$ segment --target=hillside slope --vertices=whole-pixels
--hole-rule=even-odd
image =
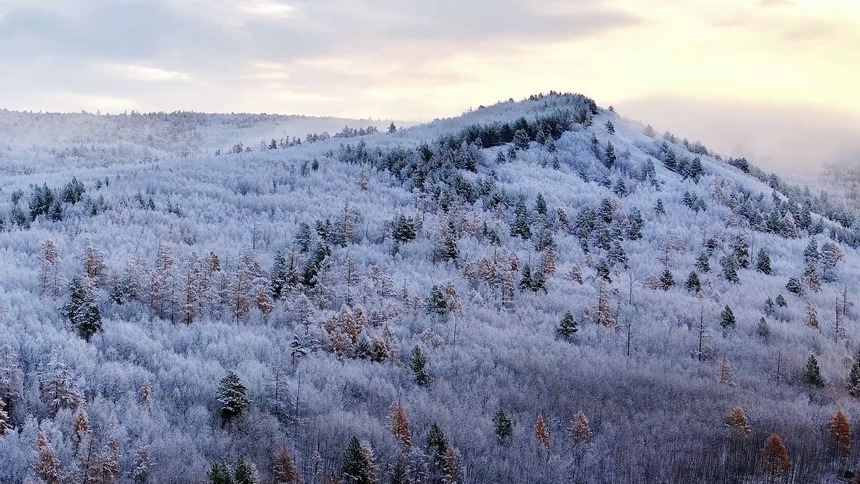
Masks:
[[[287,449],[304,483],[363,472],[371,447],[379,482],[754,482],[783,470],[759,452],[770,434],[779,434],[793,463],[785,472],[790,482],[827,482],[849,467],[826,428],[838,408],[855,420],[859,407],[847,388],[857,353],[858,318],[850,302],[858,283],[857,232],[852,211],[758,171],[744,160],[719,160],[698,144],[643,133],[584,96],[550,93],[395,132],[230,152],[231,141],[211,130],[191,129],[200,146],[227,146],[218,157],[213,150],[164,151],[157,160],[106,158],[107,163],[39,162],[25,145],[11,142],[2,159],[28,168],[2,178],[0,265],[6,268],[0,301],[0,392],[7,428],[0,441],[0,482],[49,477],[45,457],[51,453],[69,482],[78,482],[97,465],[105,478],[128,482],[200,482],[223,461],[231,468],[254,465],[263,483],[285,478],[283,449]],[[739,406],[750,424],[727,428],[725,418]],[[395,436],[391,430],[392,408],[405,411]],[[824,385],[806,370],[813,355]]]

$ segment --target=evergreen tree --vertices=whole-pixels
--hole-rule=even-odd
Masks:
[[[511,236],[518,236],[527,241],[531,236],[531,231],[529,225],[530,224],[528,212],[525,203],[522,199],[519,199],[515,208],[515,217],[513,225],[511,227]]]
[[[519,284],[520,289],[524,291],[532,289],[533,285],[532,275],[529,263],[524,265],[521,278]]]
[[[235,484],[258,484],[255,476],[256,472],[251,464],[247,462],[243,456],[240,456],[237,461],[234,472],[235,478]]]
[[[676,284],[675,283],[674,278],[671,272],[667,268],[661,276],[660,280],[662,289],[666,291]]]
[[[777,306],[782,308],[787,307],[787,303],[784,297],[780,294],[779,293],[777,297],[775,300]]]
[[[704,273],[710,272],[709,255],[704,251],[699,254],[696,261],[695,268]]]
[[[765,318],[763,316],[759,321],[757,328],[757,335],[766,341],[769,339],[771,332],[770,328]]]
[[[610,268],[608,263],[606,259],[601,258],[598,262],[595,268],[598,277],[609,283],[613,282],[612,281],[610,275]]]
[[[447,298],[443,288],[438,285],[432,286],[430,294],[425,304],[428,313],[440,315],[445,315],[449,310]]]
[[[691,271],[689,275],[685,285],[687,289],[694,292],[698,294],[701,290],[701,284],[698,276],[695,271]]]
[[[733,313],[730,307],[727,304],[721,313],[721,319],[720,323],[722,327],[727,329],[730,328],[734,328],[736,324],[736,321]]]
[[[791,293],[799,295],[803,294],[803,287],[800,281],[796,277],[791,277],[786,285],[786,289]]]
[[[666,154],[664,160],[664,165],[670,170],[674,171],[676,168],[676,156],[673,150],[669,150]]]
[[[218,400],[221,405],[219,413],[222,420],[222,425],[230,421],[241,414],[250,404],[246,397],[247,388],[241,382],[238,375],[231,371],[221,380],[218,389]]]
[[[606,167],[611,169],[615,164],[617,160],[614,147],[611,143],[607,143],[607,145],[604,156],[604,164]]]
[[[736,284],[740,282],[737,272],[736,267],[736,261],[734,257],[729,256],[722,259],[723,273],[723,277],[728,281]]]
[[[817,244],[814,237],[810,239],[808,244],[804,251],[804,260],[807,265],[814,265],[818,263],[820,259],[820,256]]]
[[[577,324],[571,312],[567,311],[561,321],[559,326],[557,329],[557,333],[565,339],[568,340],[578,331]]]
[[[505,446],[509,445],[512,439],[513,433],[513,423],[510,417],[503,408],[499,408],[493,417],[493,421],[495,425],[495,433],[499,444]]]
[[[658,199],[655,206],[655,211],[657,215],[663,215],[666,213],[662,199]]]
[[[278,251],[275,257],[271,274],[271,287],[272,297],[277,300],[281,298],[287,285],[288,273],[288,268],[286,259],[281,251]]]
[[[448,448],[448,443],[442,430],[436,422],[433,422],[430,427],[426,443],[425,450],[427,454],[431,459],[435,468],[440,469],[444,466],[445,458]]]
[[[72,279],[69,288],[69,301],[63,306],[62,311],[72,326],[76,328],[79,334],[85,341],[89,342],[93,335],[98,332],[102,331],[102,322],[97,300],[88,278],[86,279],[77,276]]]
[[[536,200],[535,212],[544,217],[547,213],[547,205],[543,195],[539,193]]]
[[[804,382],[810,386],[819,388],[824,386],[824,381],[820,373],[820,370],[817,359],[811,354],[807,362],[804,374]]]
[[[757,257],[757,261],[756,266],[757,270],[767,275],[772,275],[771,263],[770,258],[766,250],[763,248],[758,251]]]
[[[850,395],[856,398],[860,398],[860,351],[859,351],[852,366],[849,375],[848,386],[848,390]]]
[[[531,139],[529,133],[524,129],[519,129],[514,133],[513,144],[517,149],[528,150]]]
[[[416,383],[420,386],[427,386],[433,381],[426,368],[427,360],[420,348],[416,345],[413,349],[410,365],[415,377]]]
[[[606,128],[608,133],[610,134],[614,134],[615,133],[615,129],[614,126],[611,121],[607,121],[605,125]]]
[[[775,310],[775,304],[772,298],[768,297],[765,302],[765,306],[764,310],[766,315],[768,316],[772,316],[774,314]]]
[[[349,443],[344,460],[343,473],[350,482],[356,484],[375,484],[374,474],[372,464],[369,459],[357,437],[353,436]]]
[[[638,240],[642,238],[641,231],[644,225],[644,221],[641,213],[638,209],[634,208],[631,211],[629,224],[627,228],[627,236],[629,240]]]

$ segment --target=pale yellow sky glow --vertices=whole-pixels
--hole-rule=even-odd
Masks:
[[[145,4],[104,0],[69,0],[60,6],[46,0],[0,0],[0,108],[68,111],[125,109],[272,112],[420,121],[459,114],[468,108],[551,89],[586,93],[604,106],[615,105],[621,113],[654,124],[660,129],[709,133],[694,123],[708,114],[688,111],[692,103],[705,103],[713,110],[747,108],[745,116],[756,112],[753,106],[774,107],[800,113],[807,108],[860,120],[860,97],[855,94],[860,75],[860,2],[844,0],[649,0],[441,0],[417,3],[388,0],[249,0],[153,0]]]

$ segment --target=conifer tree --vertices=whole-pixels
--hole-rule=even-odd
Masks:
[[[427,386],[433,381],[426,368],[427,360],[420,348],[415,346],[412,352],[412,356],[410,361],[410,365],[415,377],[416,383],[420,386]]]
[[[662,199],[658,199],[655,206],[655,211],[657,215],[663,215],[666,213]]]
[[[806,321],[807,325],[815,329],[819,329],[819,322],[815,305],[811,301],[807,300],[806,303]]]
[[[704,273],[710,272],[709,258],[707,252],[702,251],[699,255],[696,262],[695,267],[698,270]]]
[[[63,314],[68,320],[71,325],[76,328],[79,334],[85,341],[89,342],[95,333],[102,331],[102,322],[97,299],[92,288],[87,279],[79,277],[74,277],[71,282],[69,288],[69,299],[62,309]]]
[[[615,164],[617,160],[614,147],[611,143],[607,143],[607,146],[605,152],[603,161],[606,167],[611,169]]]
[[[237,460],[234,471],[235,480],[234,480],[235,484],[258,484],[255,474],[256,474],[252,464],[248,463],[242,455]]]
[[[673,150],[669,150],[665,156],[664,163],[667,168],[674,171],[676,168],[676,156]]]
[[[2,437],[5,433],[11,429],[10,423],[10,418],[8,414],[5,409],[6,405],[4,401],[0,398],[0,437]]]
[[[62,480],[61,465],[59,460],[56,455],[54,450],[44,433],[40,432],[38,436],[36,444],[37,448],[37,458],[34,469],[37,476],[47,484],[61,484]]]
[[[850,456],[852,448],[852,439],[851,426],[847,417],[841,409],[836,411],[832,418],[829,421],[827,427],[834,446],[842,456]]]
[[[535,438],[539,446],[543,448],[544,450],[548,450],[550,446],[550,437],[549,430],[546,423],[543,413],[539,413],[536,420],[535,429]]]
[[[207,474],[209,484],[235,484],[235,482],[226,463],[222,461],[219,461],[212,464]]]
[[[799,295],[803,294],[803,286],[797,278],[791,277],[786,285],[786,289],[791,293]]]
[[[804,373],[804,383],[813,387],[819,388],[824,386],[825,383],[821,375],[819,366],[817,360],[814,355],[810,355]]]
[[[775,300],[777,307],[783,307],[781,308],[787,307],[787,303],[784,297],[780,294],[779,293],[777,297]]]
[[[734,328],[736,324],[736,321],[733,313],[730,307],[727,304],[721,313],[721,319],[720,323],[722,327],[727,329],[730,328]]]
[[[441,428],[440,428],[436,422],[433,422],[430,427],[425,448],[426,452],[430,457],[434,468],[441,469],[444,465],[445,457],[447,453],[448,443]]]
[[[238,376],[230,370],[227,375],[221,379],[218,390],[218,400],[221,404],[220,412],[220,416],[222,420],[222,425],[228,423],[234,418],[240,415],[250,404],[246,397],[247,388],[241,382]]]
[[[736,284],[740,282],[737,272],[735,257],[729,256],[722,259],[723,273],[723,277],[728,281]]]
[[[697,274],[695,271],[691,271],[689,275],[685,284],[686,288],[691,291],[698,294],[701,290],[701,283]]]
[[[446,452],[445,459],[445,463],[443,471],[443,480],[444,484],[463,484],[463,470],[459,460],[461,460],[459,454],[455,448],[449,445]]]
[[[739,406],[734,406],[725,419],[725,424],[729,429],[734,437],[744,437],[750,434],[751,432],[747,416],[743,409]]]
[[[577,324],[571,312],[567,311],[561,321],[557,329],[557,333],[565,339],[568,340],[578,331]]]
[[[283,446],[277,454],[272,471],[276,484],[301,484],[301,478],[295,465],[291,452],[287,446]]]
[[[763,248],[758,251],[756,266],[757,270],[767,275],[772,275],[771,263],[770,258],[766,250]]]
[[[848,390],[850,395],[856,398],[860,398],[860,351],[858,351],[858,354],[855,358],[854,362],[852,366],[849,374],[848,385]]]
[[[588,444],[592,437],[592,432],[589,421],[585,414],[580,411],[573,416],[570,429],[569,429],[571,437],[577,445],[581,445]]]
[[[757,328],[757,335],[767,342],[769,338],[771,333],[770,328],[765,318],[763,316],[759,321]]]
[[[499,444],[506,446],[510,444],[513,434],[513,423],[510,417],[504,409],[500,407],[495,414],[493,418],[493,421],[495,425],[495,433]]]
[[[409,421],[404,408],[399,401],[395,401],[390,408],[390,414],[391,432],[395,439],[399,441],[404,451],[408,453],[412,450],[412,440]]]
[[[761,464],[767,476],[769,482],[773,482],[785,474],[792,465],[789,459],[786,447],[778,435],[772,434],[766,440],[764,446],[760,449],[761,459]]]
[[[727,358],[723,358],[720,364],[720,371],[719,380],[720,384],[724,386],[731,387],[735,385],[732,368]]]

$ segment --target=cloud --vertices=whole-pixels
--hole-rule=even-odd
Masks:
[[[824,167],[835,164],[860,164],[860,115],[835,109],[798,104],[778,104],[720,99],[707,100],[666,96],[657,96],[628,101],[615,105],[620,114],[652,124],[659,132],[670,131],[677,136],[701,141],[710,149],[725,156],[745,157],[767,171],[774,171],[781,174],[787,173],[804,178],[821,173]]]
[[[112,64],[103,66],[103,70],[120,78],[133,81],[152,81],[156,82],[175,81],[190,81],[193,79],[190,75],[180,72],[166,70],[156,67],[135,65],[123,64]]]

